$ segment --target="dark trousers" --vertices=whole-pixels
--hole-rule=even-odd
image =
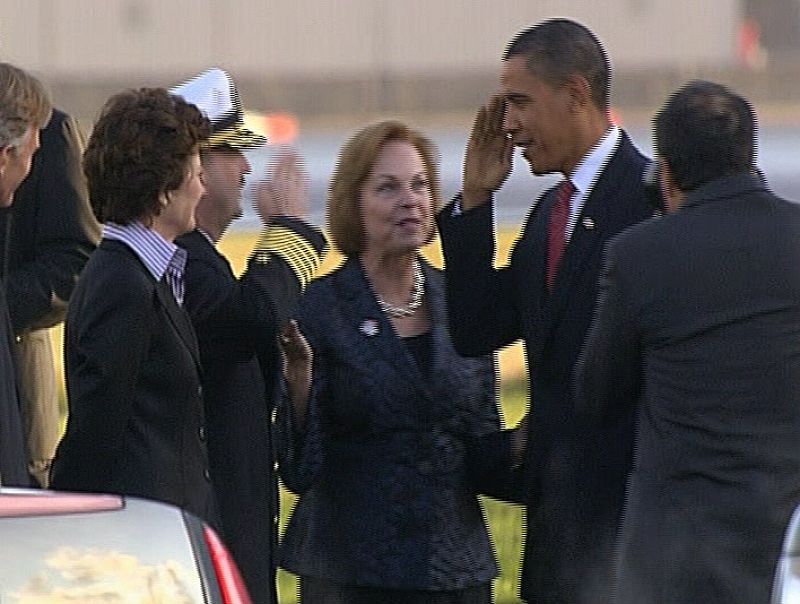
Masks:
[[[300,604],[491,604],[491,583],[463,589],[441,591],[423,590],[399,590],[341,585],[321,579],[300,576],[299,586]]]

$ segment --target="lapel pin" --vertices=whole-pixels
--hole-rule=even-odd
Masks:
[[[375,336],[379,334],[379,325],[377,320],[373,319],[364,319],[360,325],[359,329],[363,335],[370,337]]]
[[[595,224],[592,218],[590,217],[584,217],[582,220],[582,226],[587,230],[592,230],[595,228]]]

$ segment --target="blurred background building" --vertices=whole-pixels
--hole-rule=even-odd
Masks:
[[[679,84],[692,77],[707,77],[728,83],[757,101],[786,103],[800,98],[800,0],[460,0],[0,0],[0,57],[38,73],[50,86],[59,105],[85,119],[91,119],[108,95],[126,86],[172,84],[215,64],[234,73],[248,107],[260,112],[287,111],[306,119],[399,112],[432,113],[471,111],[496,87],[499,60],[505,44],[519,29],[551,16],[568,16],[587,24],[604,42],[615,66],[614,102],[621,107],[655,107]]]

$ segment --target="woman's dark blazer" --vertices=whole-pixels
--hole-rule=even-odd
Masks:
[[[278,423],[287,437],[279,449],[281,475],[287,487],[300,495],[281,547],[281,565],[293,572],[345,584],[400,589],[458,589],[488,582],[498,573],[482,512],[466,464],[468,444],[475,437],[499,429],[493,356],[465,359],[455,352],[448,335],[442,274],[425,263],[426,297],[432,317],[432,368],[421,370],[380,309],[358,260],[349,259],[339,270],[310,284],[302,301],[298,323],[314,349],[314,378],[305,435],[292,431],[290,405],[285,397],[279,409]]]
[[[178,306],[168,285],[155,279],[131,249],[121,242],[104,239],[91,257],[71,298],[66,324],[65,355],[69,415],[66,433],[58,448],[52,471],[53,489],[123,493],[167,502],[184,508],[207,520],[215,521],[213,497],[208,473],[198,352],[194,331],[184,310]]]

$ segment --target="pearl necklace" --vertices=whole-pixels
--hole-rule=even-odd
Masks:
[[[378,304],[382,311],[390,317],[395,318],[404,318],[412,316],[421,305],[424,292],[425,278],[419,261],[415,259],[413,273],[413,284],[408,303],[403,306],[395,306],[386,302],[378,295],[377,298]]]

